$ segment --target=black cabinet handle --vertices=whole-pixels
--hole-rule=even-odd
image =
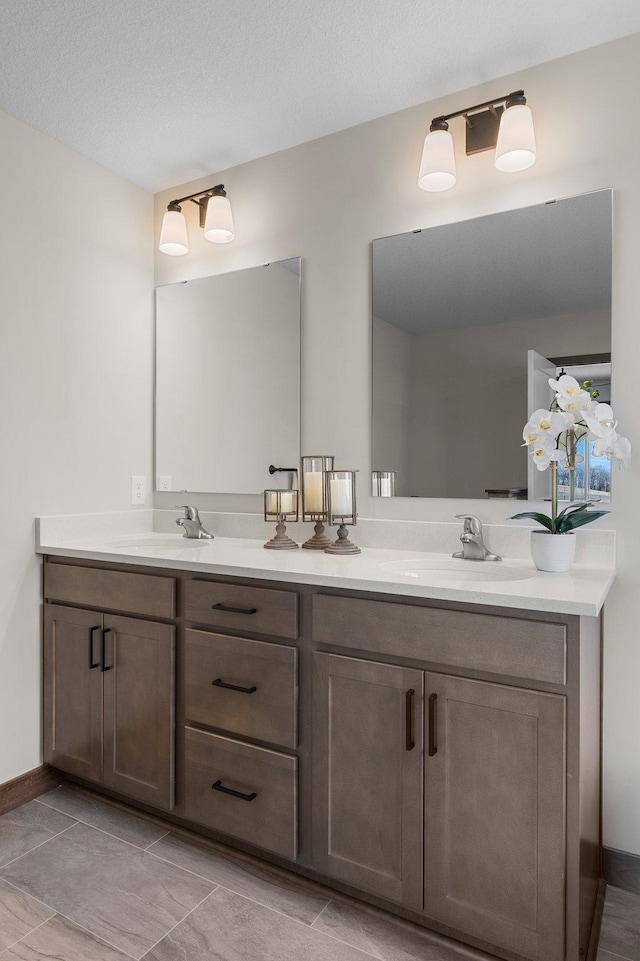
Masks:
[[[257,613],[257,608],[239,608],[223,604],[224,603],[217,603],[212,605],[212,609],[220,611],[248,615],[252,615]]]
[[[429,727],[428,750],[428,756],[434,756],[437,752],[437,716],[436,712],[437,698],[437,693],[432,693],[429,697],[429,705],[428,709],[429,713]]]
[[[414,728],[414,698],[415,692],[413,688],[406,691],[405,700],[405,746],[407,751],[411,750],[415,747]]]
[[[257,692],[257,686],[245,687],[240,686],[224,682],[220,677],[212,681],[213,686],[247,694],[251,694]]]
[[[88,666],[90,670],[101,666],[99,661],[94,662],[93,658],[94,646],[94,636],[96,631],[100,630],[100,625],[92,627],[88,629]]]
[[[212,788],[215,790],[225,794],[248,802],[252,801],[257,797],[257,793],[253,792],[249,794],[245,794],[223,786],[221,781],[218,780],[212,784]]]
[[[101,672],[106,672],[112,669],[113,665],[106,666],[106,636],[111,633],[113,633],[112,629],[103,629],[101,633]]]

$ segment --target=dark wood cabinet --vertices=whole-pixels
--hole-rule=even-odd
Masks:
[[[99,651],[103,619],[101,613],[46,604],[44,611],[44,640],[43,663],[44,685],[44,758],[50,764],[78,777],[100,783],[102,772],[102,680]]]
[[[103,675],[104,690],[103,695],[103,784],[113,790],[165,810],[172,810],[174,795],[174,731],[175,727],[174,662],[174,626],[113,615],[106,615],[105,656],[108,668]]]
[[[174,805],[174,680],[175,628],[169,625],[49,604],[44,614],[44,691],[45,761],[80,778],[103,785],[131,798],[169,811]]]
[[[425,914],[436,921],[528,958],[561,961],[564,955],[565,880],[565,697],[428,672],[425,676],[425,695],[428,705],[428,749],[425,760]]]
[[[314,656],[314,774],[313,857],[318,870],[358,888],[418,910],[422,905],[422,781],[423,675],[420,671],[380,663],[316,652]]]
[[[600,783],[601,619],[271,582],[265,583],[197,572],[114,565],[67,557],[44,562],[44,737],[46,761],[106,793],[168,814],[168,820],[292,869],[509,961],[581,961],[594,956],[601,886]]]

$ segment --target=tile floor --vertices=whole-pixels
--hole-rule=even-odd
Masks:
[[[372,961],[460,961],[480,956],[470,949],[454,949],[432,934],[360,909],[340,899],[332,900],[310,887],[274,875],[260,867],[185,840],[150,822],[65,785],[0,817],[0,961],[127,961],[132,958],[150,961]],[[608,890],[598,961],[640,961],[640,897],[615,888]]]

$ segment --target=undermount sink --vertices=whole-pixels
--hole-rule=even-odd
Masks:
[[[164,552],[168,550],[181,551],[186,548],[201,547],[211,542],[207,539],[187,538],[181,535],[168,535],[157,537],[135,537],[109,542],[109,547],[114,551],[134,554],[139,553],[148,553],[153,549]]]
[[[525,580],[532,577],[534,572],[528,569],[508,566],[502,562],[482,561],[471,561],[453,558],[449,559],[427,558],[420,560],[385,562],[380,565],[382,569],[413,579],[419,583],[492,583]]]

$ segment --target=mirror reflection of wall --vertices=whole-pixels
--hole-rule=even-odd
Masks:
[[[547,368],[531,368],[531,353],[548,362],[555,377],[557,359],[605,357],[610,364],[611,340],[611,190],[602,190],[591,194],[373,241],[373,470],[397,470],[397,496],[463,497],[526,496],[530,486],[527,451],[521,447],[523,426],[533,408],[551,404]],[[548,487],[530,493],[531,499],[549,497],[547,476],[538,479]]]
[[[300,259],[295,259],[160,287],[156,293],[156,482],[159,490],[255,494],[274,485],[268,466],[298,466],[300,449]]]

